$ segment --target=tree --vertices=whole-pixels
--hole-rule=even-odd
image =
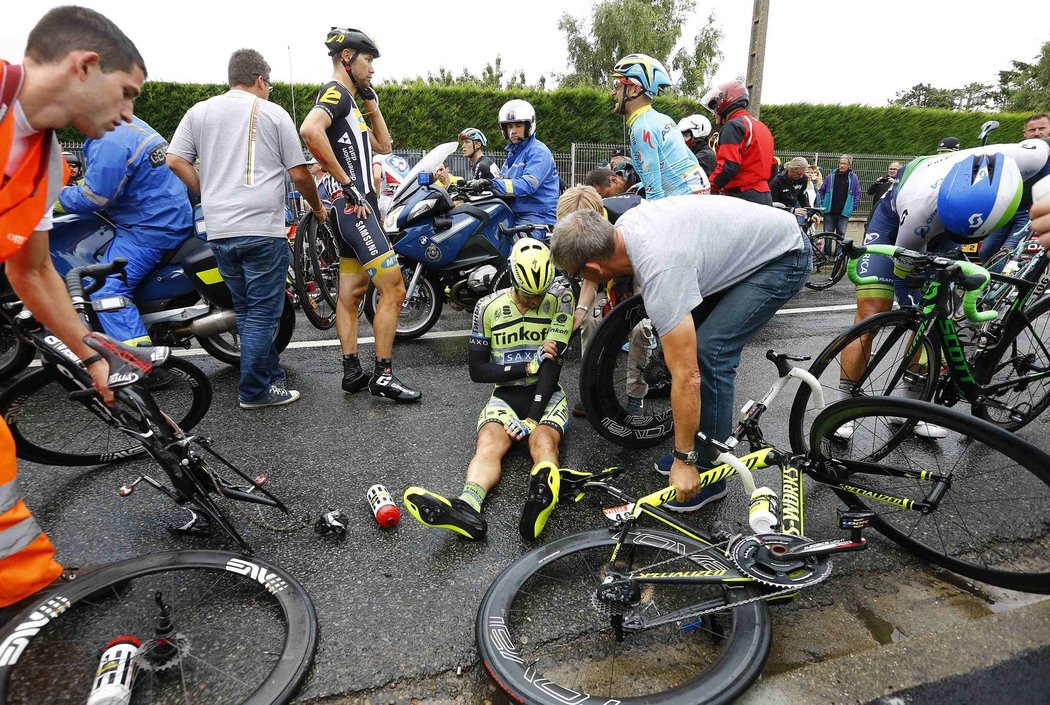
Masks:
[[[605,86],[611,68],[619,58],[631,53],[646,53],[658,59],[679,74],[678,89],[684,93],[695,92],[710,80],[722,56],[717,46],[723,34],[714,24],[714,13],[709,14],[707,24],[692,41],[678,47],[683,25],[695,10],[695,0],[601,0],[594,7],[588,30],[585,21],[565,13],[559,21],[559,28],[565,33],[571,70],[561,77],[561,86]]]
[[[1050,106],[1050,42],[1046,42],[1041,49],[1040,55],[1034,58],[1034,63],[1028,63],[1015,60],[1011,62],[1011,68],[999,72],[999,91],[1003,108],[1012,112],[1027,112],[1046,111]]]
[[[529,86],[526,81],[524,71],[520,70],[512,72],[508,77],[503,69],[501,56],[497,55],[494,61],[487,63],[480,77],[476,76],[464,68],[460,76],[455,76],[441,65],[436,73],[428,72],[426,78],[418,76],[414,78],[393,82],[393,84],[405,87],[419,87],[429,85],[437,85],[448,86],[461,85],[492,89],[533,88],[540,90],[545,90],[546,80],[544,76],[540,76],[535,86]]]
[[[905,91],[901,91],[896,94],[895,98],[889,101],[889,105],[897,105],[901,107],[936,108],[952,110],[954,108],[955,98],[951,90],[936,88],[929,84],[920,83]]]

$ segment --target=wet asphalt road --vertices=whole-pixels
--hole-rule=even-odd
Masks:
[[[299,698],[305,700],[374,689],[396,682],[411,683],[476,665],[473,629],[476,607],[488,583],[511,561],[531,547],[518,536],[517,523],[530,465],[525,450],[513,450],[504,463],[504,479],[485,505],[490,537],[475,544],[419,525],[404,510],[399,527],[383,531],[374,522],[364,494],[372,483],[385,483],[399,504],[403,489],[416,484],[457,496],[473,446],[477,414],[490,392],[490,385],[472,384],[467,376],[465,334],[470,314],[446,309],[436,330],[450,334],[395,346],[395,372],[407,383],[423,390],[424,400],[416,406],[398,406],[363,395],[347,396],[338,389],[341,372],[336,346],[293,348],[282,355],[290,386],[303,392],[299,403],[277,409],[243,411],[236,407],[236,371],[206,356],[191,359],[209,375],[216,394],[210,412],[197,429],[213,437],[218,449],[250,472],[267,472],[273,489],[296,513],[313,519],[329,508],[342,508],[352,520],[346,540],[321,537],[308,528],[277,533],[245,520],[239,524],[259,554],[285,567],[303,583],[316,604],[323,635],[313,671]],[[168,500],[145,488],[122,500],[116,489],[148,464],[140,460],[99,468],[53,468],[23,464],[21,476],[27,501],[57,546],[60,561],[83,565],[109,562],[147,552],[185,548],[234,548],[221,537],[209,540],[171,536],[164,526],[183,518]],[[852,310],[778,315],[747,348],[737,381],[737,403],[762,396],[776,375],[763,356],[767,349],[813,355],[852,321]],[[671,447],[669,442],[655,449],[626,451],[603,442],[585,421],[574,418],[563,445],[562,465],[593,470],[618,463],[635,469],[621,481],[624,489],[641,494],[660,486],[650,463]],[[545,540],[603,525],[596,497],[557,508],[544,535]],[[905,561],[904,553],[880,538],[861,560],[841,559],[836,569],[847,572],[892,569]],[[807,498],[808,529],[815,535],[834,535],[831,525],[837,501],[822,487]],[[852,304],[852,287],[841,283],[828,292],[803,291],[786,309]],[[730,496],[695,521],[741,519],[744,493],[732,483]],[[762,420],[768,439],[786,446],[787,397]],[[1021,433],[1044,449],[1050,449],[1050,426],[1044,416]],[[300,315],[295,341],[334,340],[334,331],[318,332]],[[562,383],[575,403],[579,366],[578,352],[565,367]],[[362,359],[371,360],[372,345],[363,345]]]

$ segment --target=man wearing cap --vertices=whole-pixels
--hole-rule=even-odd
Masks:
[[[807,192],[809,180],[805,173],[809,165],[804,157],[799,156],[788,161],[785,166],[769,183],[771,196],[774,202],[783,205],[794,214],[800,224],[804,223],[806,214],[805,207],[811,206]]]

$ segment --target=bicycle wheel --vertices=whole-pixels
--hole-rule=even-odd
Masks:
[[[334,311],[337,305],[339,290],[339,250],[335,235],[327,224],[321,224],[310,214],[303,219],[310,218],[305,231],[307,235],[307,243],[306,256],[312,271],[313,280],[317,283],[320,296],[324,299],[328,307]]]
[[[664,705],[693,705],[730,702],[759,677],[772,643],[768,604],[758,600],[699,617],[687,617],[648,629],[628,626],[634,618],[654,619],[679,609],[719,607],[758,597],[753,587],[728,588],[724,585],[643,584],[624,615],[624,639],[618,642],[605,604],[599,609],[596,591],[605,576],[615,538],[605,529],[569,536],[539,548],[518,559],[496,578],[481,601],[474,632],[481,659],[498,685],[519,702],[547,705],[581,702]],[[711,557],[716,551],[679,534],[636,529],[626,537],[630,555],[636,573],[651,568],[662,571],[690,571],[724,564],[697,554],[706,549]]]
[[[836,493],[853,508],[877,511],[876,529],[917,556],[965,576],[1005,588],[1050,594],[1050,575],[1045,558],[1050,541],[1050,456],[1009,432],[957,411],[913,399],[848,399],[829,407],[815,419],[809,439],[830,472],[859,489],[857,494],[836,488]],[[947,436],[934,440],[910,436],[876,463],[865,462],[901,419],[914,423],[924,421],[944,428]],[[944,494],[935,510],[925,513],[886,496],[917,502],[925,500],[936,487],[930,472],[945,477]],[[852,421],[854,432],[847,443],[836,436],[836,429]],[[887,469],[895,469],[899,476],[886,475]]]
[[[69,393],[79,388],[53,366],[49,365],[18,380],[0,395],[0,413],[6,421],[15,441],[17,456],[24,460],[49,465],[69,466],[108,463],[141,455],[147,452],[140,443],[111,426],[81,403],[69,401]],[[204,417],[210,406],[212,394],[209,379],[195,366],[184,358],[172,357],[165,367],[172,373],[171,384],[151,392],[159,407],[185,430],[191,429]],[[137,413],[121,405],[120,410],[128,414]]]
[[[443,308],[444,297],[437,276],[428,276],[429,272],[424,271],[418,279],[416,287],[411,296],[404,301],[399,312],[398,321],[395,336],[395,340],[410,340],[422,336],[436,324]],[[369,323],[373,325],[381,294],[371,281],[366,289],[362,311]],[[407,291],[416,268],[424,265],[405,263],[401,268],[402,277]]]
[[[813,237],[812,242],[813,265],[811,274],[804,286],[814,290],[823,290],[829,288],[839,281],[846,271],[847,259],[842,248],[842,237],[833,233],[824,233]]]
[[[979,380],[989,398],[1008,407],[1004,409],[991,404],[972,404],[973,415],[1013,432],[1019,430],[1041,414],[1050,404],[1050,297],[1044,297],[1017,314],[1024,316],[1026,322],[1011,340],[998,346],[987,363]]]
[[[336,309],[322,289],[324,283],[320,283],[313,277],[313,266],[307,253],[309,236],[303,231],[298,231],[293,247],[293,281],[302,311],[312,325],[321,330],[329,330],[335,323]]]
[[[606,316],[587,345],[580,371],[580,397],[589,421],[600,436],[622,447],[641,448],[654,446],[671,437],[674,431],[669,393],[671,378],[663,357],[662,345],[656,335],[647,335],[644,329],[647,324],[644,302],[639,294],[622,302]],[[642,414],[628,413],[628,395],[643,400]]]
[[[820,382],[827,403],[848,396],[905,396],[927,400],[932,398],[939,378],[940,358],[935,342],[927,336],[914,343],[920,322],[917,312],[909,310],[882,312],[852,326],[834,340],[817,356],[809,370]],[[808,385],[800,384],[796,393],[789,416],[789,435],[792,447],[797,452],[806,452],[809,427],[820,410],[814,407],[811,390]],[[866,360],[862,370],[847,390],[843,382],[853,379],[843,368],[843,354],[854,360]],[[911,433],[911,427],[902,424],[887,440],[886,452]],[[881,449],[874,449],[872,458],[876,459]]]
[[[257,558],[219,551],[182,551],[142,556],[108,566],[67,583],[39,599],[0,630],[0,703],[84,703],[91,691],[101,655],[110,639],[128,634],[141,640],[131,702],[170,703],[242,703],[249,705],[285,703],[295,694],[313,661],[318,633],[315,609],[303,587],[286,571]],[[162,611],[158,600],[169,608],[175,631],[167,645],[156,635],[155,624]]]

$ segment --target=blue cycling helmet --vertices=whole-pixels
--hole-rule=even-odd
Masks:
[[[1005,225],[1015,213],[1021,200],[1023,185],[1021,173],[1015,161],[1001,153],[968,155],[952,167],[941,184],[937,199],[937,214],[952,238],[959,242],[970,243],[979,241],[993,231]]]
[[[612,76],[618,78],[624,78],[639,86],[651,98],[656,96],[662,88],[672,86],[668,72],[660,61],[648,55],[639,53],[634,53],[621,58],[612,69]]]

